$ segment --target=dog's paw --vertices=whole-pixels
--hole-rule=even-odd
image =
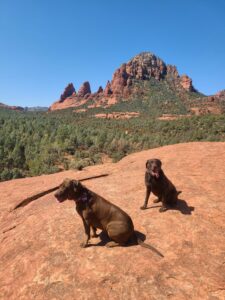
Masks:
[[[160,214],[162,212],[164,212],[168,209],[165,207],[161,207],[159,210]]]
[[[144,210],[148,207],[145,206],[141,206],[140,209],[142,210]]]
[[[99,237],[99,234],[96,233],[91,235],[92,238],[96,238]]]
[[[111,241],[107,243],[106,246],[108,248],[119,246],[119,243],[113,242],[115,241]]]

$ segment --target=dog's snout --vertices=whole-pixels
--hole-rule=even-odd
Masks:
[[[155,171],[159,170],[158,169],[158,166],[155,164],[152,165],[152,170]]]
[[[54,195],[57,199],[59,196],[59,191],[56,191],[54,194]]]

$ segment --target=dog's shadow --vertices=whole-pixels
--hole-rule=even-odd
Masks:
[[[178,198],[176,206],[172,207],[167,207],[167,210],[165,211],[170,210],[177,210],[181,212],[182,214],[187,215],[191,215],[192,213],[195,209],[196,208],[192,206],[188,206],[187,202],[185,200],[179,199]],[[156,206],[151,206],[145,209],[159,208],[162,206],[160,205],[154,205]]]
[[[102,231],[98,236],[98,237],[100,240],[100,242],[96,243],[89,243],[88,247],[93,246],[106,246],[111,240],[107,234],[106,232]],[[122,246],[117,246],[120,247],[126,247],[137,246],[138,244],[135,239],[136,238],[133,238],[127,242],[128,243]],[[146,240],[146,235],[136,230],[134,230],[136,237],[144,241]]]
[[[187,215],[191,215],[192,213],[195,209],[196,208],[192,206],[188,206],[187,202],[185,200],[179,199],[178,198],[176,206],[169,209],[174,210],[178,210],[183,214]]]

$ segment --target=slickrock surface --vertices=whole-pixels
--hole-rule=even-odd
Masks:
[[[0,299],[77,299],[161,299],[199,299],[210,300],[225,299],[225,147],[225,143],[207,143],[190,143],[167,146],[130,155],[115,164],[110,163],[87,168],[81,171],[67,171],[61,173],[0,183],[0,237],[1,241],[0,254]],[[136,230],[146,236],[146,242],[154,245],[166,257],[162,259],[149,250],[138,246],[107,248],[98,244],[100,239],[92,239],[92,246],[82,250],[79,245],[84,235],[81,219],[75,211],[73,201],[58,203],[52,193],[34,201],[23,207],[13,210],[24,198],[57,185],[66,177],[77,179],[108,172],[109,176],[84,182],[86,186],[122,208],[132,217]],[[159,214],[158,205],[151,203],[155,196],[150,196],[149,209],[142,211],[138,208],[142,205],[145,194],[144,177],[146,159],[157,157],[162,160],[164,171],[181,192],[178,208]]]

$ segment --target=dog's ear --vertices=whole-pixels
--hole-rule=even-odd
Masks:
[[[148,163],[149,165],[150,160],[147,160],[146,163],[146,168],[148,168]]]
[[[72,183],[72,185],[74,192],[78,192],[82,187],[81,183],[77,180],[73,180]]]

